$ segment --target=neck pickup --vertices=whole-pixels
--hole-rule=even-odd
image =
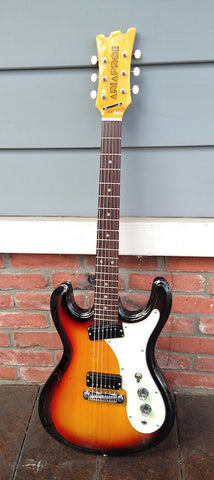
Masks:
[[[104,323],[98,326],[89,326],[88,328],[88,332],[89,338],[91,341],[108,339],[119,338],[124,336],[124,332],[122,323],[112,323],[108,322],[110,323]]]

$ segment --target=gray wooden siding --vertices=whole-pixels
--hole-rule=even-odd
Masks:
[[[158,0],[108,1],[107,5],[100,1],[40,0],[34,2],[9,0],[0,3],[0,171],[1,178],[0,201],[0,215],[39,215],[96,216],[100,134],[100,115],[89,95],[93,86],[90,81],[91,68],[89,58],[95,51],[95,37],[97,33],[109,34],[113,30],[120,29],[124,31],[131,26],[137,26],[136,46],[143,50],[140,77],[131,82],[140,85],[140,94],[133,97],[133,103],[126,113],[123,122],[123,136],[121,202],[121,214],[125,216],[173,216],[214,217],[214,196],[212,182],[214,175],[214,43],[213,24],[214,4],[212,0]]]

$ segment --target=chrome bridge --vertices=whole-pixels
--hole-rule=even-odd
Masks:
[[[83,396],[85,400],[89,400],[99,402],[112,403],[121,404],[123,403],[125,399],[124,395],[115,393],[104,392],[100,391],[96,391],[84,390],[83,392]]]

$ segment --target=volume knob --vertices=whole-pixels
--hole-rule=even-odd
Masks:
[[[148,390],[145,388],[139,388],[137,392],[138,396],[140,399],[141,400],[145,401],[147,398],[149,394]]]
[[[145,403],[144,405],[143,403],[140,407],[141,412],[143,416],[149,416],[152,410],[151,406],[150,405]]]

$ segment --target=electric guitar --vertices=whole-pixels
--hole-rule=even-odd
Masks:
[[[119,216],[120,192],[121,127],[124,113],[131,103],[130,75],[132,52],[136,29],[131,27],[125,34],[118,31],[112,33],[108,38],[103,35],[96,36],[99,68],[98,89],[96,96],[96,105],[102,116],[97,232],[94,307],[89,309],[82,309],[75,302],[70,281],[66,281],[55,289],[51,297],[51,311],[54,322],[64,346],[64,352],[61,360],[43,388],[39,399],[39,414],[42,423],[48,433],[65,444],[83,449],[112,455],[145,449],[155,445],[169,433],[174,421],[174,407],[173,400],[166,383],[156,363],[154,353],[156,341],[168,317],[171,307],[171,293],[168,283],[161,277],[154,279],[149,301],[146,308],[132,312],[126,309],[118,297]]]

